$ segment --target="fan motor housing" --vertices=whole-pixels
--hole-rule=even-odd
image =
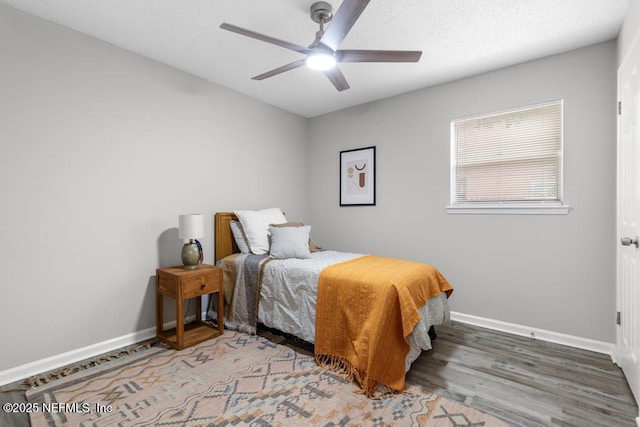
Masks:
[[[310,10],[311,19],[315,22],[318,23],[322,22],[325,23],[329,22],[333,18],[332,8],[331,4],[324,1],[319,1],[321,2],[316,2],[311,5]]]

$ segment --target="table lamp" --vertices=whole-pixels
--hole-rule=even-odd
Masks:
[[[202,253],[200,243],[195,239],[204,237],[204,223],[202,214],[184,214],[179,216],[179,239],[188,240],[184,245],[182,249],[182,261],[185,269],[196,269],[202,260]]]

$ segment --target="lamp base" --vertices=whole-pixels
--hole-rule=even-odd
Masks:
[[[190,270],[197,269],[200,259],[200,254],[198,246],[193,239],[189,242],[184,244],[181,255],[184,268]]]

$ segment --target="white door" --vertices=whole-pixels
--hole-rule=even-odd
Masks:
[[[618,71],[618,93],[619,99],[618,134],[617,191],[617,309],[619,313],[619,325],[617,329],[617,340],[616,359],[623,370],[637,402],[640,402],[640,276],[639,272],[640,254],[638,239],[640,235],[640,45],[639,32]]]

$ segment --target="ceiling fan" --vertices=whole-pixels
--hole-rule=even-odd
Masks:
[[[233,25],[226,23],[221,24],[219,28],[269,43],[304,54],[306,57],[253,77],[254,80],[262,80],[305,65],[322,71],[339,92],[350,88],[343,74],[336,64],[342,62],[416,62],[421,58],[422,51],[380,50],[365,50],[339,49],[342,42],[368,4],[370,0],[344,0],[334,15],[331,6],[328,2],[320,1],[312,4],[310,10],[312,20],[319,24],[320,28],[313,43],[307,47],[281,40]],[[326,31],[323,25],[331,21]]]

